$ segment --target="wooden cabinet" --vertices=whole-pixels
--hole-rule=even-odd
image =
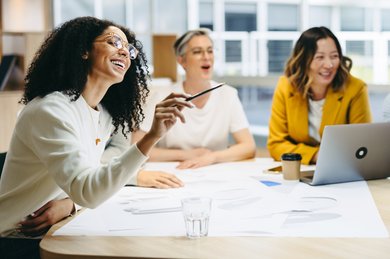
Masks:
[[[174,43],[176,39],[176,34],[154,34],[153,37],[153,65],[154,69],[153,76],[155,78],[170,78],[173,82],[177,82],[177,66],[175,54],[173,48]]]
[[[16,122],[18,112],[22,109],[24,105],[18,103],[23,94],[23,91],[5,91],[0,93],[0,152],[8,151],[10,142]]]

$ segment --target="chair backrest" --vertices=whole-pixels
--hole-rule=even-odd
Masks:
[[[0,178],[2,173],[2,172],[5,161],[6,155],[8,153],[4,152],[2,153],[0,153]]]

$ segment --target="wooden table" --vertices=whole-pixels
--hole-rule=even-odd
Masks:
[[[52,236],[53,232],[63,225],[66,221],[55,225],[43,239],[40,245],[42,259],[69,258],[290,258],[365,258],[390,258],[390,238],[296,238],[274,237],[209,237],[192,240],[182,237],[113,237],[103,236],[99,237],[87,236]],[[389,232],[390,232],[390,180],[381,180],[369,181],[368,184],[380,214]]]

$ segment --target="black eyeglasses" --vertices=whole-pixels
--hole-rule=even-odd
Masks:
[[[126,48],[129,52],[129,58],[132,60],[136,59],[139,51],[131,44],[123,40],[122,39],[120,36],[112,32],[110,32],[108,33],[100,36],[97,38],[101,37],[105,37],[104,39],[98,40],[100,39],[95,40],[95,42],[99,42],[107,40],[107,44],[108,43],[118,49],[121,49]]]

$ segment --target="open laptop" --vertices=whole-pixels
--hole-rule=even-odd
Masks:
[[[326,126],[324,130],[315,171],[311,174],[307,174],[301,177],[301,181],[313,185],[320,185],[365,180],[377,179],[390,177],[390,122],[385,123],[353,124]]]

